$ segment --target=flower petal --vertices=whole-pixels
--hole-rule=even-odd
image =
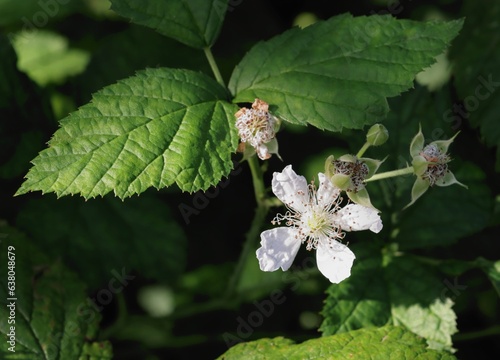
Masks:
[[[383,226],[381,219],[376,209],[356,204],[349,204],[337,212],[337,224],[340,226],[342,230],[349,231],[371,230],[372,232],[377,233],[381,231]]]
[[[350,276],[353,262],[355,258],[354,254],[347,246],[336,241],[333,241],[331,246],[321,243],[318,247],[316,256],[317,258],[317,266],[321,273],[330,280],[330,282],[338,284],[343,280]]]
[[[309,202],[308,184],[305,178],[296,174],[293,170],[291,165],[287,165],[280,174],[278,171],[273,174],[272,185],[272,189],[275,195],[285,204],[289,207],[300,212],[304,212],[306,209]]]
[[[256,251],[256,255],[259,262],[260,269],[263,271],[274,271],[281,267],[284,272],[289,269],[301,245],[301,241],[298,237],[295,229],[287,227],[279,227],[273,229],[267,230],[261,233],[261,247]]]
[[[340,194],[341,190],[334,186],[330,180],[329,180],[325,174],[319,172],[318,176],[319,180],[319,186],[316,195],[317,201],[320,206],[328,206],[335,202]]]

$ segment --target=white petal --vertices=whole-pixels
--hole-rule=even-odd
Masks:
[[[308,185],[306,179],[302,176],[297,175],[293,170],[291,165],[287,165],[280,174],[278,171],[273,174],[272,185],[272,189],[275,195],[285,204],[291,208],[300,212],[304,212],[309,202]]]
[[[279,227],[261,232],[261,247],[256,251],[256,255],[259,262],[260,269],[263,271],[274,271],[281,267],[284,272],[289,269],[301,245],[301,241],[297,235],[297,231],[292,228],[286,227]]]
[[[326,244],[322,243],[319,244],[316,255],[318,268],[322,274],[330,280],[330,282],[337,284],[351,275],[351,268],[355,257],[354,253],[346,246],[334,240],[331,247]]]
[[[323,173],[319,173],[318,176],[320,183],[316,195],[319,206],[324,206],[329,205],[336,201],[339,195],[341,190],[334,186],[331,182]]]
[[[356,204],[349,204],[337,212],[337,223],[341,228],[342,230],[349,231],[371,230],[372,232],[377,233],[381,231],[383,226],[382,222],[377,210],[375,209]]]

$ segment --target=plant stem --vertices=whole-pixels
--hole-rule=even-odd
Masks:
[[[266,195],[265,187],[263,179],[263,173],[256,156],[252,156],[248,159],[248,163],[251,171],[255,197],[258,207],[264,206]]]
[[[214,58],[210,48],[206,47],[205,49],[204,47],[204,52],[207,59],[214,74],[215,78],[219,84],[220,84],[225,88],[226,86],[220,72],[216,62]]]
[[[409,167],[401,169],[395,170],[390,171],[373,175],[373,176],[368,179],[365,180],[365,182],[375,181],[392,177],[400,176],[404,175],[411,174],[415,171],[414,170],[412,166],[409,166]]]
[[[263,179],[263,173],[256,156],[251,156],[248,161],[252,176],[254,190],[257,206],[254,217],[249,230],[246,235],[244,244],[238,263],[230,280],[226,292],[226,299],[234,296],[234,294],[242,273],[250,255],[253,255],[255,250],[255,244],[260,237],[259,235],[269,208],[269,204],[266,200],[266,196],[265,187]]]
[[[361,158],[366,151],[371,145],[367,142],[365,142],[365,143],[362,147],[358,152],[356,155],[356,156],[358,159]]]

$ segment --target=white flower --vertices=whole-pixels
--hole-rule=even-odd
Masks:
[[[350,204],[342,208],[340,204],[342,200],[340,196],[341,190],[333,186],[326,176],[322,173],[318,175],[320,184],[316,192],[314,184],[308,185],[304,177],[296,174],[289,164],[282,172],[273,174],[272,187],[273,192],[286,206],[288,210],[284,215],[278,214],[272,222],[280,224],[283,220],[288,227],[279,227],[261,232],[261,246],[256,253],[262,271],[274,271],[281,267],[284,272],[289,269],[302,243],[306,243],[306,250],[316,249],[317,265],[322,274],[333,283],[338,283],[350,276],[350,271],[356,255],[345,245],[339,242],[345,235],[344,231],[370,230],[377,233],[382,229],[382,222],[375,209],[355,204]]]

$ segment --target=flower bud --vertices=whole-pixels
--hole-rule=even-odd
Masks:
[[[388,140],[389,136],[388,130],[381,124],[375,124],[368,130],[366,138],[367,143],[373,146],[378,146],[383,144]]]

